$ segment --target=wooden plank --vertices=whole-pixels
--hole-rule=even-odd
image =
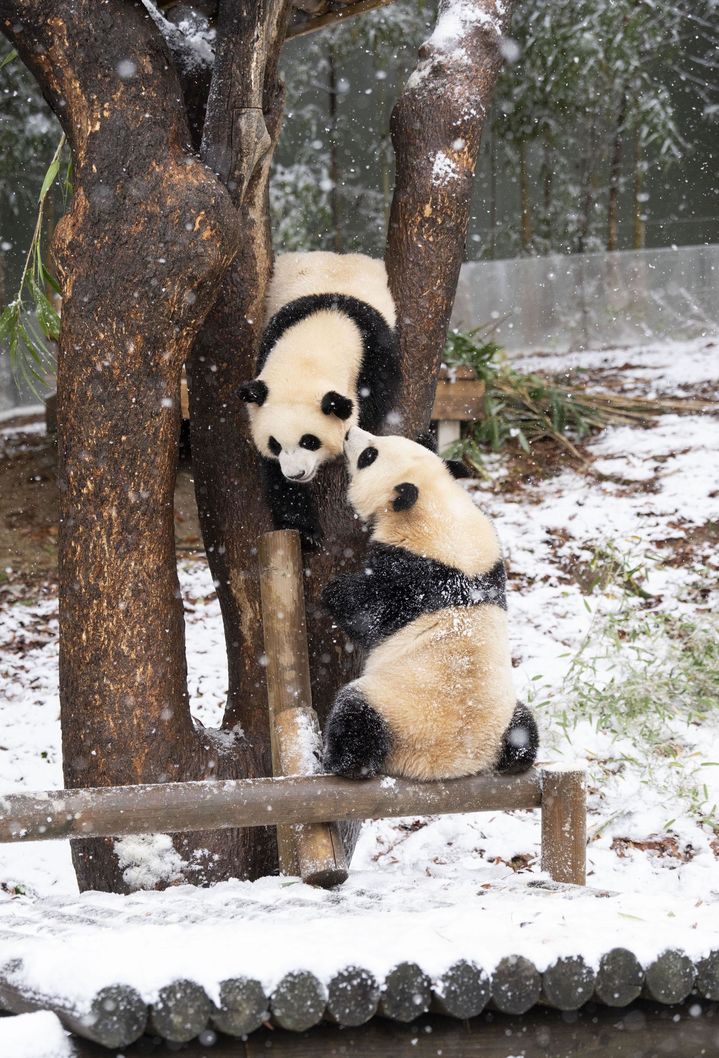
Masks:
[[[448,420],[473,421],[481,418],[484,405],[485,385],[483,381],[467,379],[458,379],[454,381],[438,381],[431,416],[432,420]]]
[[[355,2],[346,4],[340,9],[332,10],[314,17],[304,18],[298,17],[289,27],[286,35],[287,39],[304,35],[321,29],[369,11],[389,6],[395,0],[355,0]]]
[[[549,767],[542,768],[542,846],[541,865],[554,881],[583,885],[586,881],[586,773],[581,768]]]
[[[581,956],[566,956],[559,958],[545,970],[542,976],[543,999],[548,1005],[564,1011],[573,1011],[578,1009],[592,998],[595,988],[596,976],[594,971]]]
[[[41,793],[15,794],[0,797],[0,842],[47,840],[69,837],[94,837],[149,833],[171,833],[239,827],[382,818],[405,816],[536,808],[541,805],[541,775],[536,769],[517,776],[482,775],[428,783],[398,779],[377,778],[358,781],[323,775],[297,777],[191,782],[53,791]]]
[[[275,775],[310,775],[318,770],[322,746],[318,720],[312,708],[310,675],[304,599],[303,568],[299,533],[293,529],[264,533],[259,546],[261,592],[273,769]],[[348,870],[338,823],[302,823],[290,830],[278,828],[278,843],[281,872],[287,874],[299,873],[306,883],[328,888],[346,881]]]

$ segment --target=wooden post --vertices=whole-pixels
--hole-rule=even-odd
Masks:
[[[582,885],[586,885],[586,772],[578,767],[548,766],[541,770],[542,792],[541,816],[542,820],[542,839],[541,865],[554,881]]]
[[[265,533],[260,542],[260,577],[273,768],[274,775],[310,775],[317,772],[321,753],[321,740],[318,721],[312,705],[304,599],[302,561],[299,535],[294,529]],[[291,828],[277,827],[280,871],[285,874],[299,873],[304,882],[328,888],[346,881],[348,870],[338,824],[329,822],[301,824]]]

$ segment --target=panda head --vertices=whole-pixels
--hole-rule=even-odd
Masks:
[[[353,425],[347,432],[344,445],[350,477],[348,499],[361,518],[375,525],[375,537],[380,533],[385,539],[406,533],[411,525],[417,526],[444,514],[453,503],[458,493],[463,496],[444,461],[426,447],[400,436],[375,436]]]
[[[309,395],[282,393],[273,394],[273,390],[261,377],[241,385],[239,392],[241,399],[248,404],[251,434],[258,451],[265,457],[279,462],[282,473],[287,479],[306,484],[313,479],[321,465],[342,455],[344,437],[349,424],[356,419],[356,406],[352,399],[332,390],[321,389]]]

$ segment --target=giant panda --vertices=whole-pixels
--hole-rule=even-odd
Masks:
[[[348,431],[344,447],[350,474],[348,498],[358,515],[373,526],[363,571],[341,575],[327,585],[322,596],[335,621],[353,641],[369,651],[360,677],[342,688],[335,698],[325,729],[324,765],[328,771],[353,778],[369,777],[378,773],[424,780],[458,777],[493,769],[503,773],[522,772],[535,761],[539,736],[533,714],[515,698],[506,614],[504,565],[494,528],[437,455],[417,443],[398,436],[378,437],[354,426]]]
[[[400,381],[399,360],[395,332],[396,313],[383,262],[361,254],[306,252],[278,256],[266,298],[266,318],[256,368],[258,377],[240,386],[240,396],[248,405],[252,439],[263,460],[265,485],[276,528],[298,528],[307,543],[316,539],[317,521],[308,486],[324,463],[341,456],[346,430],[355,424],[377,433],[395,404]]]

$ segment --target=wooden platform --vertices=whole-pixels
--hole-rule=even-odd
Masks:
[[[665,950],[644,966],[629,948],[609,947],[593,966],[579,954],[556,958],[540,972],[532,959],[510,950],[487,971],[481,948],[473,958],[458,959],[434,976],[416,961],[400,961],[381,976],[351,961],[327,978],[301,968],[285,974],[269,990],[259,976],[243,973],[219,981],[212,994],[191,978],[175,976],[150,996],[123,982],[100,988],[75,1003],[59,997],[73,968],[57,965],[57,988],[47,992],[25,985],[22,954],[0,967],[0,1008],[16,1013],[52,1009],[72,1032],[111,1048],[126,1047],[146,1032],[176,1044],[192,1040],[209,1027],[228,1036],[245,1036],[266,1024],[301,1033],[324,1021],[356,1027],[378,1016],[405,1024],[431,1010],[459,1019],[475,1017],[487,1007],[511,1015],[522,1015],[536,1005],[572,1012],[591,1002],[618,1009],[643,996],[665,1005],[679,1004],[691,995],[719,1001],[719,949],[696,961],[677,948]],[[6,951],[26,949],[34,961],[42,952],[38,936],[54,942],[53,956],[56,961],[58,946],[75,940],[75,958],[86,937],[107,938],[107,960],[112,961],[112,936],[145,928],[154,945],[162,942],[162,928],[179,919],[191,931],[203,909],[198,897],[172,894],[172,922],[162,898],[123,913],[104,903],[101,896],[40,901],[22,906],[11,916],[0,914],[0,939]],[[534,903],[581,901],[584,913],[620,900],[619,894],[542,882],[506,887],[515,896],[523,891],[529,914]],[[242,901],[215,900],[206,913],[229,936],[243,912]],[[496,913],[501,913],[502,885],[495,886]],[[253,958],[243,953],[244,966]]]

